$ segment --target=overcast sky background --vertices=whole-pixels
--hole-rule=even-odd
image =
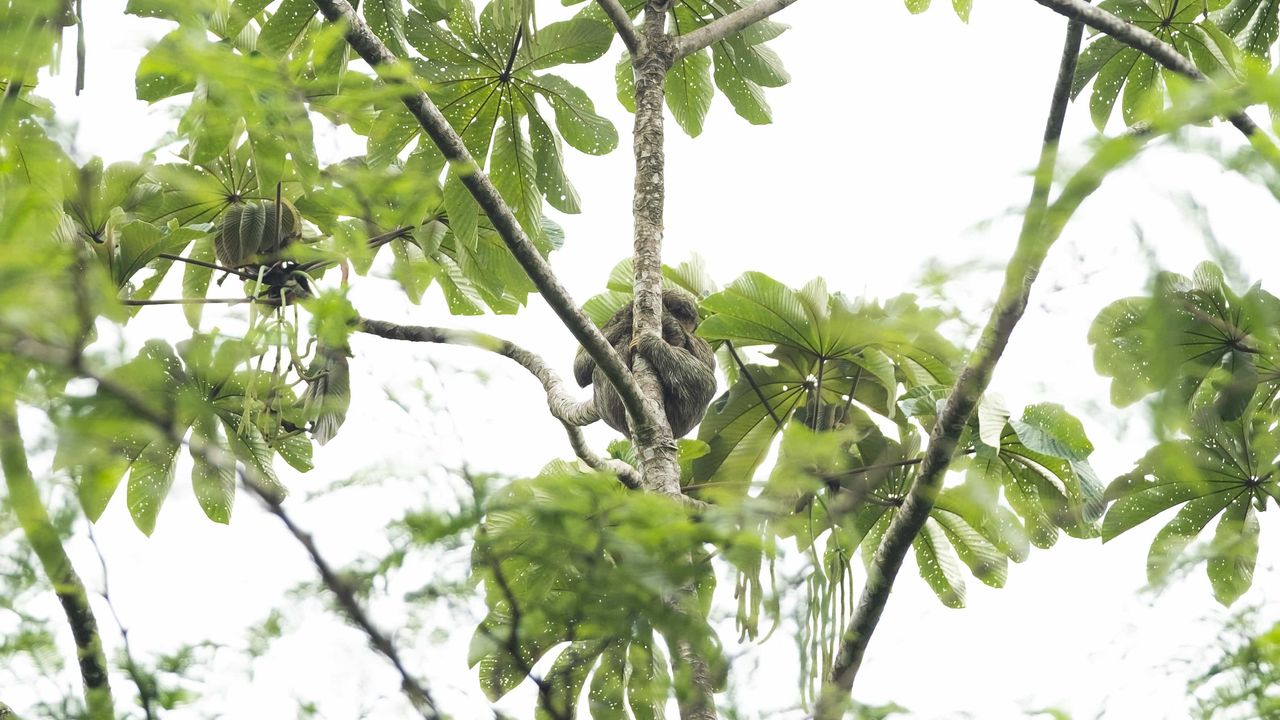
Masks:
[[[795,287],[820,274],[832,290],[879,299],[911,289],[928,261],[1003,263],[1013,245],[1058,60],[1065,21],[1032,2],[978,1],[968,27],[945,4],[914,17],[896,0],[857,3],[804,0],[776,16],[793,29],[772,43],[794,78],[789,86],[767,92],[775,124],[751,127],[717,96],[703,136],[691,141],[669,122],[666,261],[675,264],[698,252],[722,286],[746,270],[762,270]],[[968,577],[968,609],[944,609],[910,566],[902,575],[854,689],[860,702],[900,702],[924,718],[1017,718],[1046,705],[1071,710],[1077,717],[1186,718],[1185,680],[1213,652],[1223,611],[1213,599],[1202,567],[1159,595],[1144,593],[1146,549],[1166,514],[1108,544],[1068,539],[1012,568],[1006,589],[993,590]],[[1167,269],[1187,273],[1207,255],[1203,236],[1182,210],[1186,193],[1208,208],[1215,232],[1255,281],[1277,264],[1277,205],[1267,191],[1222,171],[1214,160],[1167,149],[1152,152],[1109,180],[1079,214],[1051,255],[1031,305],[992,381],[1016,413],[1026,403],[1053,400],[1085,419],[1104,481],[1126,471],[1148,445],[1142,411],[1110,409],[1107,381],[1093,373],[1086,327],[1103,304],[1143,290],[1149,252]],[[503,359],[464,348],[414,347],[354,336],[354,402],[341,435],[317,454],[317,471],[290,479],[292,509],[336,563],[383,549],[382,526],[418,498],[399,495],[465,460],[477,469],[527,475],[570,450],[535,381]],[[152,539],[136,531],[119,496],[98,524],[116,606],[138,649],[159,651],[207,638],[233,643],[312,570],[283,529],[244,497],[227,528],[204,520],[182,471]],[[329,718],[407,718],[390,669],[352,632],[312,607],[302,624],[246,677],[230,654],[220,655],[203,709],[217,708],[228,718],[292,718],[296,699],[320,699]],[[170,24],[123,15],[123,0],[85,2],[88,54],[87,90],[74,97],[74,41],[64,54],[64,71],[39,86],[73,130],[78,158],[136,159],[174,125],[172,111],[131,100],[137,58]],[[552,263],[579,303],[603,289],[609,270],[630,251],[631,193],[630,118],[614,98],[613,69],[620,43],[603,61],[564,73],[584,86],[621,133],[620,149],[602,159],[569,153],[569,174],[582,195],[584,214],[558,217],[568,237]],[[518,317],[452,318],[434,288],[416,308],[376,273],[353,281],[352,298],[362,315],[389,320],[477,328],[522,343],[568,372],[576,344],[537,296]],[[445,708],[460,718],[485,717],[489,712],[463,659],[472,628],[444,625],[453,634],[437,646],[400,637]],[[749,696],[763,717],[796,696],[794,646],[786,626],[749,658],[760,665]],[[1275,524],[1267,513],[1255,587],[1241,601],[1277,613]],[[999,271],[971,274],[951,296],[980,324],[998,288]],[[128,326],[131,345],[157,334],[179,340],[186,329],[179,311],[156,307]],[[1082,104],[1069,113],[1063,161],[1080,163],[1093,128]],[[304,504],[306,494],[358,472],[384,479],[382,490],[355,490]],[[321,158],[332,161],[363,151],[354,135],[318,133]],[[77,566],[94,587],[102,582],[90,547],[76,543]],[[506,712],[529,717],[532,695],[527,685],[499,704]],[[459,575],[466,554],[419,571]],[[0,673],[3,696],[20,708],[27,688],[2,688],[13,679]],[[398,609],[389,602],[376,608],[385,627],[396,625]],[[564,12],[554,3],[539,3],[542,23]],[[1237,145],[1233,129],[1219,125],[1209,136]],[[587,437],[602,449],[611,432],[596,426]],[[109,643],[117,638],[106,613],[99,613]],[[483,383],[451,369],[483,373]]]

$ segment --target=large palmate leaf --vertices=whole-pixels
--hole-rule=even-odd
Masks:
[[[1081,55],[1072,84],[1072,97],[1077,96],[1090,81],[1094,80],[1090,106],[1092,118],[1099,130],[1103,130],[1123,90],[1122,111],[1124,121],[1130,125],[1153,118],[1164,107],[1166,99],[1165,71],[1148,56],[1104,34],[1098,34]],[[1229,0],[1104,0],[1099,7],[1151,33],[1187,57],[1204,73],[1211,76],[1235,72],[1239,63],[1239,50],[1227,33],[1205,15],[1225,6]]]
[[[1228,35],[1236,39],[1241,48],[1252,55],[1269,61],[1272,47],[1280,34],[1280,3],[1275,0],[1231,0],[1229,4],[1212,16],[1215,23]]]
[[[68,471],[77,483],[80,499],[88,517],[96,522],[128,472],[127,501],[129,511],[139,529],[150,535],[173,483],[180,445],[151,421],[154,414],[172,419],[171,429],[185,439],[191,431],[192,481],[197,498],[210,520],[228,523],[235,489],[233,468],[213,462],[204,447],[239,458],[267,490],[283,497],[285,490],[276,480],[270,461],[276,451],[297,468],[309,469],[309,442],[299,435],[266,438],[257,417],[244,423],[246,382],[253,380],[252,371],[241,370],[252,351],[240,341],[198,334],[174,349],[162,341],[149,341],[135,359],[109,372],[107,378],[134,394],[128,401],[101,387],[92,397],[69,399],[67,410],[56,413],[60,433],[55,465]],[[148,414],[140,414],[135,402],[148,402]],[[274,391],[286,401],[287,388],[282,387]],[[299,441],[307,442],[308,450],[301,449]]]
[[[1276,473],[1280,449],[1280,439],[1274,431],[1275,418],[1254,405],[1238,420],[1224,421],[1207,409],[1196,414],[1188,429],[1188,439],[1163,442],[1150,450],[1133,471],[1116,479],[1107,490],[1107,498],[1113,501],[1102,526],[1102,539],[1109,540],[1164,511],[1182,505],[1181,509],[1154,538],[1148,558],[1148,573],[1152,582],[1161,582],[1177,566],[1185,550],[1215,517],[1220,517],[1214,538],[1203,553],[1209,558],[1208,572],[1217,600],[1229,606],[1250,586],[1257,555],[1258,523],[1256,513],[1266,508],[1270,499],[1280,500],[1280,480]]]
[[[1228,287],[1219,268],[1207,262],[1199,266],[1191,279],[1172,273],[1160,273],[1151,296],[1120,299],[1100,312],[1089,331],[1097,371],[1113,378],[1111,400],[1122,407],[1153,393],[1159,393],[1158,418],[1169,427],[1180,427],[1186,414],[1210,406],[1225,419],[1238,418],[1259,388],[1272,395],[1280,385],[1280,300],[1256,285],[1241,294]]]
[[[553,207],[565,212],[578,212],[577,193],[564,175],[561,141],[584,153],[605,154],[617,147],[617,131],[609,121],[597,114],[591,101],[583,91],[559,76],[535,72],[567,63],[586,63],[603,55],[612,40],[612,31],[606,23],[585,17],[551,24],[529,37],[524,31],[520,14],[511,12],[511,0],[494,0],[483,9],[477,22],[469,3],[456,3],[447,19],[439,21],[413,11],[407,19],[407,40],[424,58],[414,64],[420,74],[433,83],[428,92],[460,135],[472,155],[483,165],[487,160],[491,174],[530,235],[539,231],[540,201],[534,201],[533,193],[542,194]],[[370,136],[370,155],[392,156],[418,135],[417,120],[398,110],[388,110],[391,132]],[[520,121],[528,117],[527,135]]]

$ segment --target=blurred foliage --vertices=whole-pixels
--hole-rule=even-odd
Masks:
[[[1223,628],[1222,642],[1208,667],[1190,682],[1188,690],[1195,699],[1194,717],[1200,720],[1269,720],[1280,716],[1280,622],[1268,627],[1261,623],[1261,613],[1255,608],[1234,615]]]
[[[1156,534],[1147,560],[1150,582],[1161,583],[1179,564],[1181,556],[1215,517],[1219,518],[1212,541],[1203,552],[1216,598],[1229,606],[1250,587],[1258,554],[1260,527],[1258,513],[1267,509],[1270,500],[1280,500],[1280,482],[1277,478],[1280,374],[1280,300],[1256,284],[1241,294],[1228,286],[1219,267],[1205,262],[1190,278],[1166,272],[1155,277],[1151,295],[1122,299],[1101,310],[1089,334],[1099,372],[1113,377],[1112,400],[1122,407],[1149,396],[1157,431],[1165,437],[1140,460],[1134,470],[1116,479],[1106,491],[1110,506],[1101,530],[1106,541],[1170,508],[1181,506],[1177,514]]]
[[[53,64],[68,14],[58,0],[31,0],[0,6],[0,381],[53,422],[53,468],[75,491],[50,498],[61,533],[70,532],[80,513],[95,522],[121,487],[135,525],[151,534],[188,450],[194,494],[211,521],[229,522],[240,472],[280,499],[275,457],[302,473],[312,469],[313,446],[338,435],[351,405],[352,330],[360,316],[347,293],[350,274],[390,277],[415,305],[435,285],[452,315],[519,312],[535,289],[458,177],[389,87],[375,80],[309,0],[128,0],[127,12],[167,23],[136,69],[135,96],[179,113],[156,155],[113,164],[73,156],[35,82]],[[878,301],[831,292],[820,277],[796,289],[756,271],[721,287],[700,257],[663,269],[664,281],[701,299],[701,335],[714,344],[726,384],[694,438],[678,444],[684,489],[706,505],[696,513],[666,498],[626,491],[615,479],[555,460],[536,476],[504,483],[466,471],[464,493],[410,508],[390,522],[387,551],[355,559],[341,574],[359,598],[388,594],[393,580],[418,630],[439,607],[466,616],[478,583],[484,607],[468,656],[489,699],[503,696],[548,662],[537,683],[539,717],[661,718],[671,695],[689,687],[670,659],[686,649],[705,657],[721,688],[730,663],[713,608],[717,583],[733,578],[729,609],[742,640],[762,640],[761,621],[778,628],[786,605],[799,606],[803,701],[829,669],[852,606],[859,563],[865,569],[915,481],[937,419],[967,354],[945,330],[955,316],[908,293]],[[1204,555],[1216,597],[1229,604],[1249,589],[1259,547],[1260,514],[1277,495],[1280,301],[1257,286],[1239,292],[1210,264],[1189,278],[1164,273],[1147,296],[1118,301],[1100,314],[1089,337],[1118,406],[1147,400],[1155,410],[1159,444],[1106,490],[1089,462],[1094,448],[1080,420],[1049,400],[1014,409],[988,394],[959,436],[953,469],[912,549],[923,581],[948,608],[965,605],[967,574],[994,588],[1006,584],[1010,566],[1062,536],[1109,539],[1167,510],[1182,506],[1152,543],[1151,580],[1166,578],[1211,520],[1220,518]],[[546,210],[580,213],[581,200],[565,170],[565,147],[594,156],[616,150],[619,132],[583,89],[551,71],[602,60],[616,34],[595,2],[560,22],[540,24],[532,0],[363,0],[358,13],[402,62],[385,70],[429,93],[543,255],[566,241]],[[1099,6],[1167,41],[1219,84],[1193,89],[1110,37],[1097,36],[1082,55],[1072,91],[1091,85],[1092,120],[1103,129],[1119,101],[1124,121],[1159,135],[1280,96],[1269,66],[1279,4],[1247,0],[1107,0]],[[787,26],[767,19],[678,61],[666,78],[666,107],[686,134],[699,136],[716,93],[753,125],[772,120],[765,92],[790,80],[770,44]],[[0,667],[57,679],[62,659],[46,617],[21,614],[43,585],[6,514],[0,514],[0,605],[23,616],[20,631],[0,635]],[[207,647],[194,645],[131,667],[134,682],[165,709],[191,703]],[[1136,155],[1147,136],[1132,134],[1106,143],[1065,183],[1045,222],[1058,231],[1107,174]],[[1205,703],[1268,705],[1269,634],[1252,639],[1211,674],[1234,688]],[[182,303],[190,337],[143,340],[122,329],[149,305]],[[668,25],[676,35],[690,33],[746,5],[736,0],[693,0],[674,4]],[[633,267],[624,260],[583,309],[600,324],[631,299]],[[316,136],[336,127],[364,139],[364,154],[334,161],[316,150]],[[245,652],[256,659],[294,627],[279,609],[253,630]],[[65,719],[84,714],[73,687],[62,685],[37,712]],[[634,108],[632,60],[623,52],[613,65],[620,101]],[[775,562],[789,550],[802,568],[791,598],[775,579]],[[236,321],[215,327],[201,310],[228,305]],[[858,707],[861,717],[892,717],[901,707]],[[452,573],[416,565],[425,557],[448,557]],[[624,439],[609,447],[614,458],[636,462]],[[967,21],[972,2],[952,0],[955,13]],[[299,700],[300,717],[321,712],[311,701]],[[906,0],[912,13],[928,9],[929,0]],[[644,2],[622,1],[633,18]]]

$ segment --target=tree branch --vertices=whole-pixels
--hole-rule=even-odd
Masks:
[[[877,626],[905,556],[927,519],[957,446],[957,440],[991,378],[994,369],[1026,307],[1034,280],[1056,235],[1046,225],[1046,205],[1056,159],[1057,148],[1083,33],[1081,21],[1071,20],[1068,26],[1031,199],[1016,248],[1008,266],[1000,295],[972,357],[955,382],[945,406],[933,428],[921,470],[885,534],[868,571],[866,584],[852,619],[841,638],[839,651],[829,679],[818,699],[814,717],[820,720],[835,720],[841,717],[867,646]]]
[[[408,670],[391,638],[376,626],[359,600],[350,584],[336,572],[320,552],[311,535],[299,527],[284,509],[278,496],[262,484],[252,481],[245,472],[239,472],[242,485],[258,498],[265,508],[282,522],[297,541],[303,546],[326,588],[336,599],[345,616],[365,634],[373,648],[391,662],[400,676],[402,691],[422,716],[428,720],[435,720],[441,716],[429,691]]]
[[[766,18],[796,2],[798,0],[758,0],[752,4],[723,16],[692,32],[676,37],[674,59],[678,60],[729,37]]]
[[[0,386],[0,465],[5,477],[10,505],[62,607],[76,645],[79,669],[83,682],[87,716],[91,720],[115,720],[114,704],[109,681],[109,671],[95,617],[90,607],[86,590],[63,546],[57,530],[50,519],[30,470],[17,416],[15,389]]]
[[[1206,77],[1197,69],[1193,63],[1174,48],[1151,33],[1083,0],[1035,0],[1058,13],[1097,30],[1140,52],[1149,56],[1165,67],[1196,81],[1207,81]],[[1229,121],[1247,137],[1262,136],[1257,126],[1242,110],[1228,116]]]
[[[253,469],[239,464],[234,457],[218,445],[206,442],[198,435],[186,436],[185,430],[179,429],[173,418],[159,411],[131,389],[85,365],[81,354],[49,347],[34,341],[19,341],[12,350],[17,356],[66,369],[82,377],[93,380],[101,390],[117,398],[131,410],[165,434],[170,443],[188,446],[192,454],[216,469],[235,473],[241,484],[263,503],[267,510],[278,517],[306,550],[326,587],[336,598],[346,617],[366,635],[374,649],[390,661],[400,675],[402,691],[425,720],[437,720],[441,716],[428,689],[409,672],[392,640],[374,624],[349,585],[336,574],[318,550],[309,534],[302,531],[291,519],[281,505],[283,498],[272,485],[262,480]],[[10,433],[0,432],[0,444],[9,437]]]
[[[469,153],[461,139],[428,96],[402,79],[379,71],[398,60],[354,11],[347,0],[312,0],[329,22],[346,24],[345,37],[353,49],[375,70],[386,85],[403,90],[402,101],[444,155],[459,172],[460,178],[544,299],[595,361],[619,393],[628,411],[638,417],[647,417],[643,396],[627,367],[596,327],[576,305],[549,265],[523,231],[510,208]]]
[[[358,331],[388,339],[413,342],[451,344],[478,348],[504,356],[518,363],[537,378],[546,392],[549,410],[554,417],[562,422],[576,455],[593,468],[614,473],[627,487],[639,488],[640,480],[635,468],[620,460],[600,458],[587,445],[579,427],[600,419],[592,401],[579,401],[570,394],[563,381],[540,356],[509,341],[479,332],[433,327],[401,325],[358,317],[356,327]]]
[[[618,0],[597,0],[598,5],[614,25],[632,57],[642,54],[641,39],[629,15]]]

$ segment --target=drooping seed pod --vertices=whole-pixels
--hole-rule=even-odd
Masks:
[[[226,267],[237,268],[253,265],[270,265],[280,258],[281,251],[301,234],[301,218],[296,208],[288,201],[282,199],[280,203],[281,214],[278,220],[276,201],[261,200],[236,203],[229,206],[224,210],[214,242],[216,255],[220,263]]]

